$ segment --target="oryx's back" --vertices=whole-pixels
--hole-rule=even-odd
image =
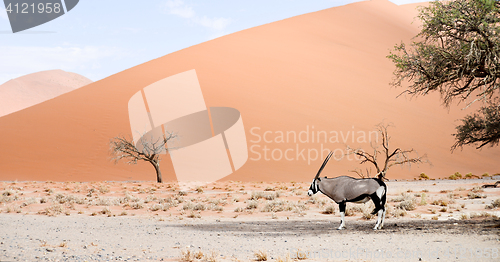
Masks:
[[[323,178],[321,183],[322,187],[322,192],[332,198],[335,202],[339,203],[343,201],[349,201],[357,198],[363,195],[370,195],[376,192],[379,188],[384,186],[383,182],[375,179],[356,179],[351,177],[345,176],[341,176],[334,178]]]

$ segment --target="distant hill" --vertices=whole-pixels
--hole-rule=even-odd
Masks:
[[[34,73],[19,77],[8,81],[0,86],[0,117],[32,106],[89,84],[93,82],[93,81],[76,73],[66,72],[62,70],[48,70]]]

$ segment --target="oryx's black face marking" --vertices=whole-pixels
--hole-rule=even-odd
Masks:
[[[319,188],[317,182],[319,181],[316,179],[314,179],[311,184],[307,194],[309,195],[307,196],[311,196],[317,193],[318,191],[319,193]]]

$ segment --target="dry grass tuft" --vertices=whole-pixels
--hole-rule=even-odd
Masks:
[[[307,253],[299,249],[297,250],[295,255],[296,255],[295,259],[298,260],[305,260],[309,257],[307,257]]]
[[[190,262],[194,261],[195,257],[194,252],[188,249],[181,251],[181,256],[180,260],[183,261]]]
[[[266,261],[268,260],[268,256],[266,251],[260,250],[254,252],[254,256],[256,261]]]
[[[356,205],[352,206],[353,205],[347,205],[346,208],[345,212],[345,216],[354,216],[358,213],[362,213],[363,211],[363,210],[360,206]]]
[[[217,251],[212,250],[209,255],[205,257],[205,260],[209,262],[216,262],[220,260],[218,260],[219,254],[219,252]]]
[[[395,208],[391,210],[390,214],[394,217],[403,217],[407,215],[407,214],[406,210],[398,208]]]
[[[272,200],[274,201],[267,202],[265,206],[261,211],[262,212],[280,212],[285,210],[285,207],[286,201],[280,200]]]
[[[335,214],[335,212],[336,210],[334,205],[329,205],[329,207],[328,205],[322,213],[325,214]]]

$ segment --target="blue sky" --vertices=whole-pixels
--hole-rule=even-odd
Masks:
[[[13,34],[4,8],[0,6],[0,84],[19,76],[44,70],[57,69],[78,73],[95,81],[137,65],[196,44],[245,29],[302,14],[356,2],[356,0],[249,0],[245,1],[225,0],[204,1],[200,0],[153,0],[141,1],[119,0],[81,0],[78,5],[64,16],[34,28]],[[417,0],[391,0],[397,4],[401,4],[421,1]]]

